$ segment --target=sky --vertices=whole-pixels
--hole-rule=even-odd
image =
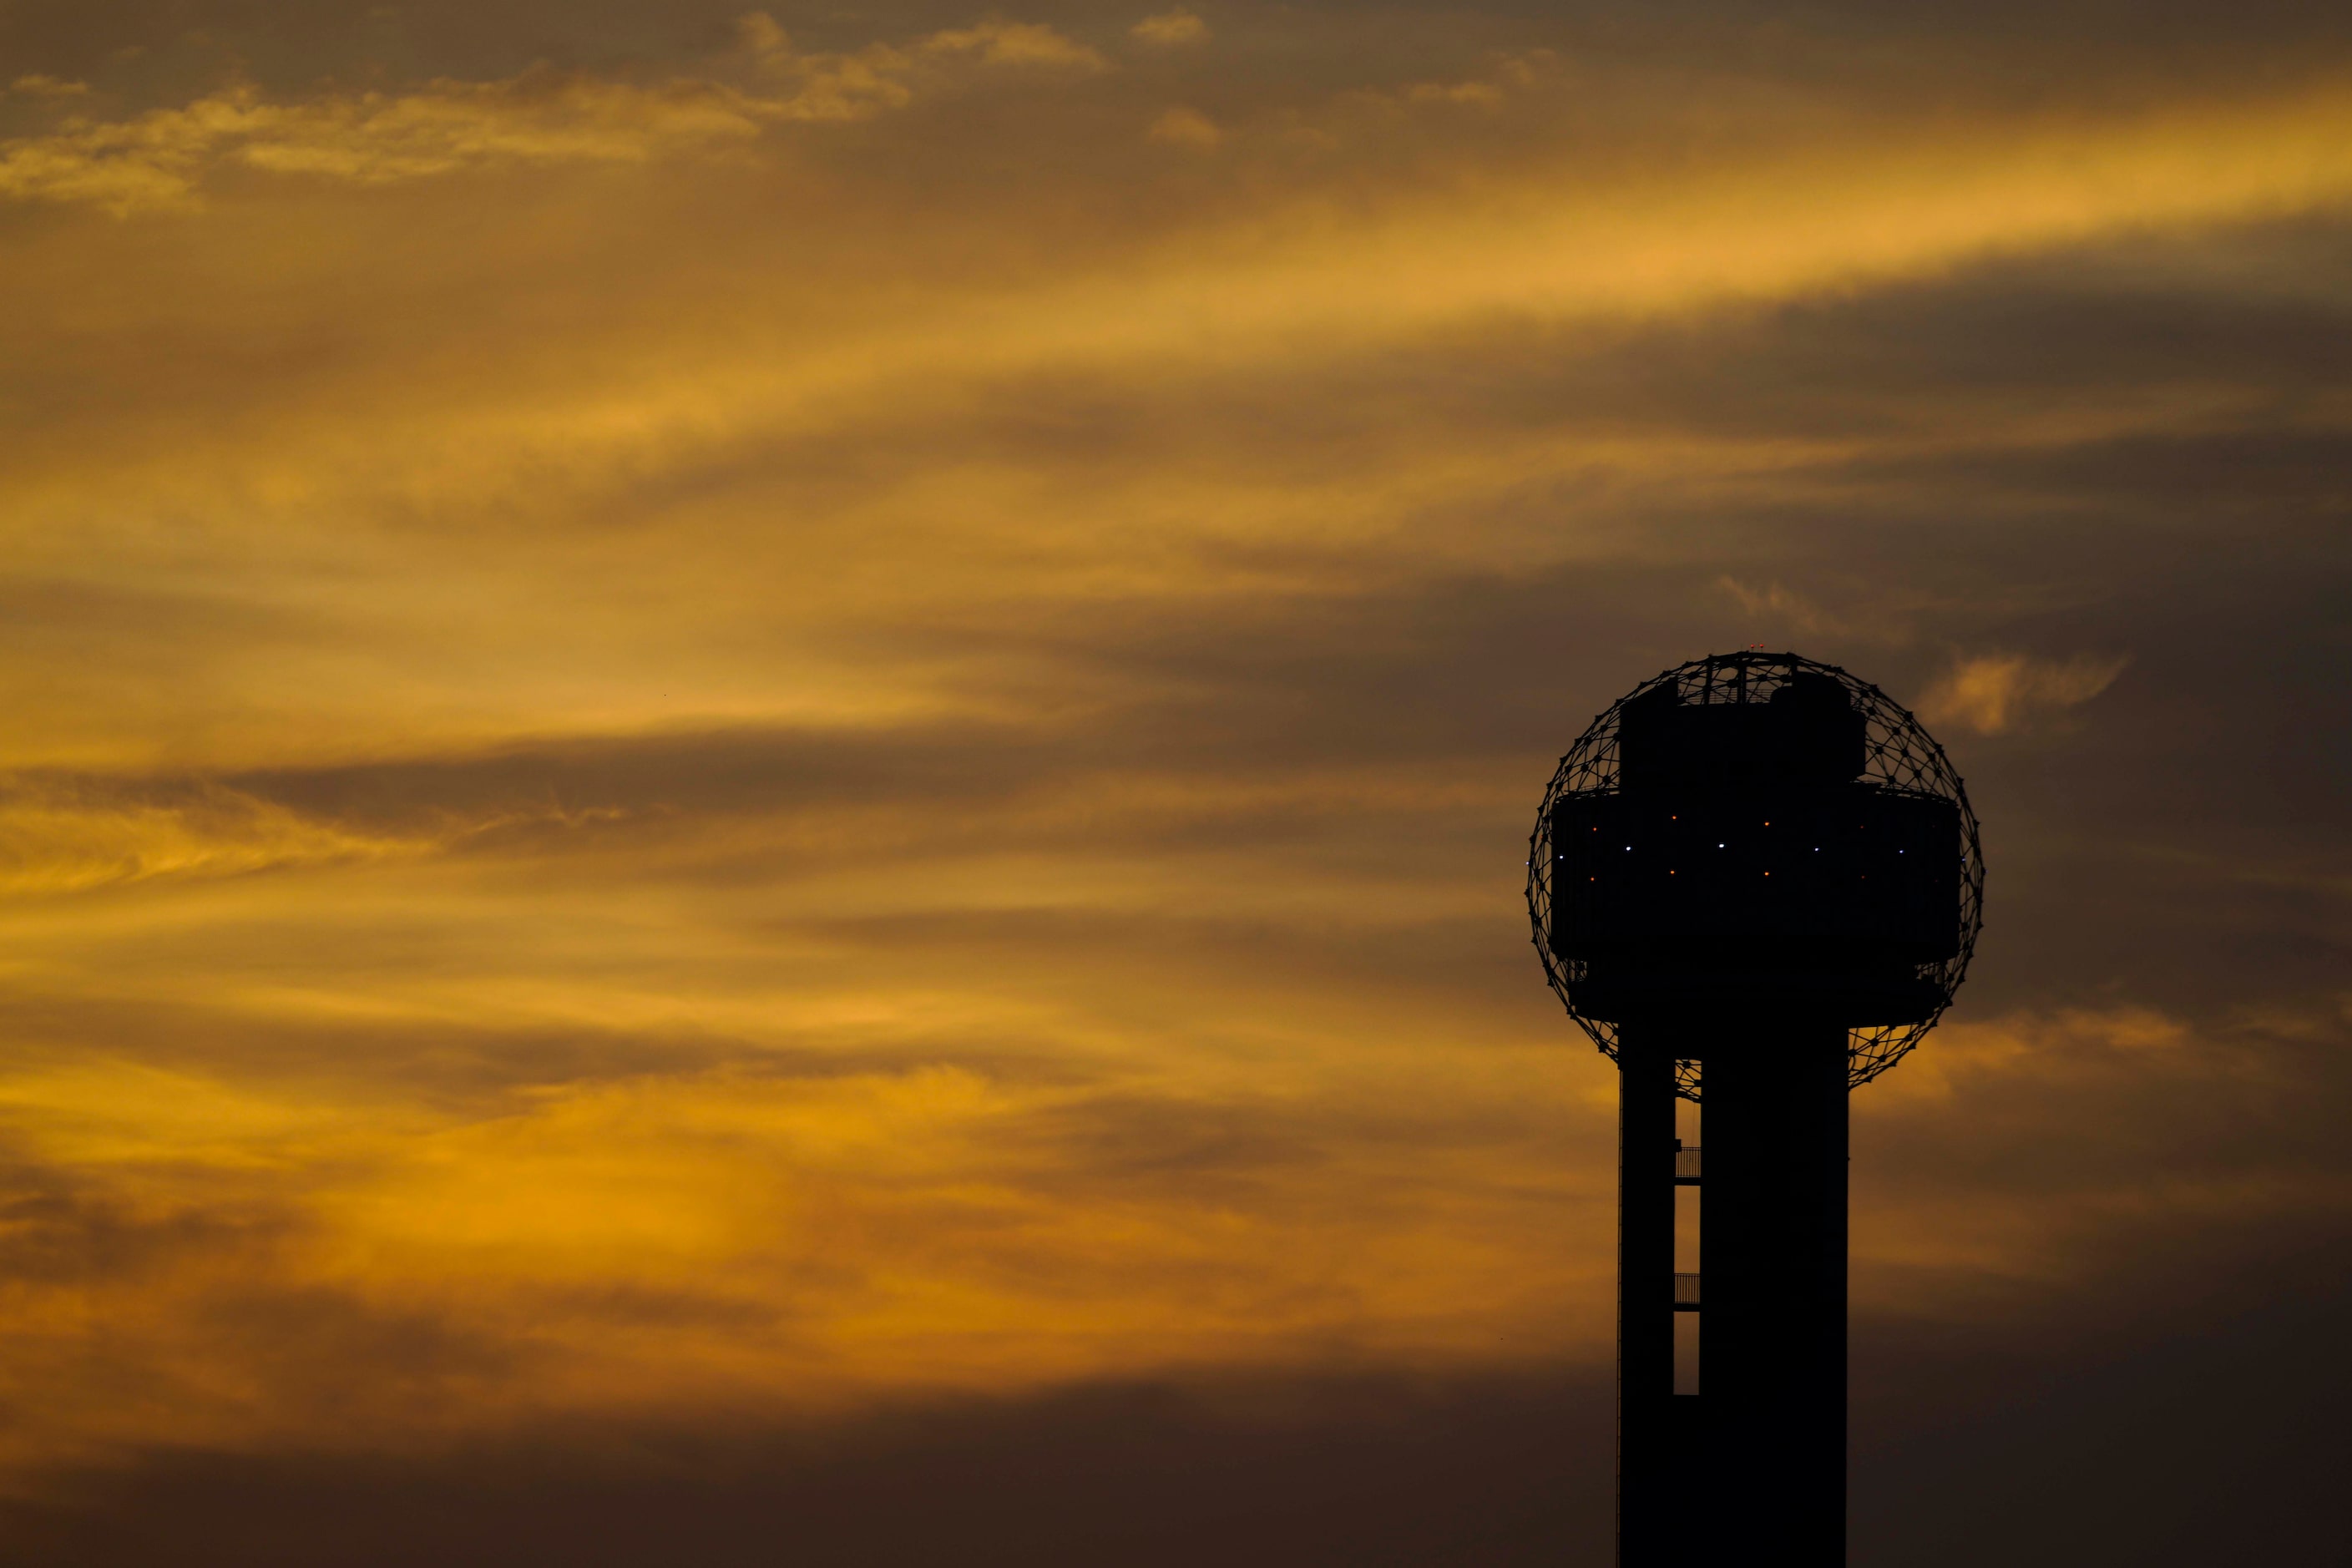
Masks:
[[[1757,643],[1843,665],[1914,708],[1948,747],[1985,826],[1987,930],[1955,1010],[1909,1060],[1853,1095],[1853,1563],[1870,1568],[2338,1559],[2352,1541],[2333,1501],[2352,1300],[2352,16],[2305,4],[1655,5],[743,7],[693,0],[18,0],[0,12],[0,1554],[32,1564],[751,1563],[1597,1563],[1608,1560],[1615,1076],[1545,991],[1520,898],[1526,837],[1552,763],[1600,709],[1664,667]]]

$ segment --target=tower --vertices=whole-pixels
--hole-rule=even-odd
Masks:
[[[1559,764],[1530,840],[1528,904],[1546,974],[1573,1016],[1621,1068],[1617,1553],[1620,1568],[1663,1568],[1758,1554],[1803,1568],[1832,1568],[1844,1559],[1847,1090],[1888,1068],[1934,1025],[1961,981],[1980,922],[1982,872],[1976,822],[1957,773],[1916,721],[1872,685],[1796,655],[1748,652],[1698,659],[1648,680],[1598,718]],[[1676,1270],[1678,1199],[1705,1192],[1700,1268]],[[1675,1314],[1697,1314],[1696,1394],[1676,1393]],[[1705,1107],[1703,1150],[1676,1140],[1676,1097]]]

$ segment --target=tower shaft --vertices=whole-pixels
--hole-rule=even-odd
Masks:
[[[1835,1568],[1843,1562],[1846,1447],[1847,1056],[1843,1025],[1769,1020],[1717,1032],[1704,1059],[1706,1134],[1699,1394],[1674,1393],[1675,1058],[1700,1056],[1696,1040],[1664,1023],[1626,1021],[1621,1037],[1618,1562],[1621,1568],[1689,1568],[1760,1555],[1801,1568]]]
[[[1717,1549],[1761,1549],[1792,1568],[1836,1568],[1844,1562],[1848,1147],[1846,1029],[1768,1019],[1748,1027],[1704,1058],[1706,1192],[1702,1242],[1704,1287],[1700,1382],[1707,1431],[1704,1460]]]

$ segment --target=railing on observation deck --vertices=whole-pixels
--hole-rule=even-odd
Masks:
[[[1689,1273],[1676,1272],[1674,1277],[1674,1309],[1677,1311],[1696,1311],[1700,1310],[1700,1275],[1695,1272]]]
[[[1675,1181],[1676,1184],[1699,1184],[1701,1173],[1701,1152],[1699,1145],[1678,1145],[1675,1153]]]

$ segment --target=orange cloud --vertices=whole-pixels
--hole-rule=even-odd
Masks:
[[[2082,655],[2064,660],[2042,660],[2021,654],[1976,656],[1961,660],[1920,699],[1920,713],[1931,722],[1957,722],[1980,734],[1997,734],[2014,729],[2034,718],[2081,706],[2107,689],[2128,664],[2128,657]]]
[[[1914,648],[2001,646],[2065,561],[2012,517],[2142,521],[2179,490],[2151,462],[2213,463],[2326,521],[2339,399],[2321,386],[2334,274],[2260,225],[2326,226],[2352,194],[2352,100],[2337,82],[2040,116],[1990,90],[1934,122],[1793,79],[1713,91],[1598,54],[1301,30],[1235,74],[1180,9],[1129,31],[1139,94],[1080,38],[1005,19],[822,48],[751,12],[722,52],[556,71],[484,54],[366,89],[248,86],[126,106],[114,89],[16,102],[0,191],[45,203],[0,239],[14,439],[0,462],[0,1362],[15,1411],[0,1474],[141,1450],[449,1443],[545,1418],[804,1410],[1221,1368],[1600,1366],[1608,1357],[1613,1079],[1542,995],[1517,901],[1527,816],[1557,747],[1631,681],[1769,616],[1897,689],[1931,679]],[[2016,815],[1994,824],[1993,995],[1856,1100],[1858,1300],[1933,1316],[1983,1284],[2080,1280],[2126,1239],[2335,1203],[2319,1154],[2274,1143],[2343,1018],[2282,984],[2263,1021],[2231,1022],[2240,957],[2319,950],[2327,886],[2301,839],[2134,859],[2135,873],[2238,889],[2247,927],[2184,1001],[2145,925],[2082,960],[2074,875]],[[2020,730],[2114,690],[2121,660],[1980,655],[1945,670],[1923,706],[1963,734]],[[1956,573],[1948,520],[1989,519]],[[2104,915],[2200,902],[2132,891]]]
[[[1169,11],[1150,16],[1136,23],[1130,30],[1131,36],[1145,43],[1160,47],[1176,46],[1198,42],[1208,37],[1209,27],[1202,18],[1185,7],[1178,6]]]
[[[483,82],[437,80],[411,92],[328,95],[299,102],[271,102],[247,84],[122,121],[77,121],[54,132],[0,142],[0,197],[91,204],[119,215],[193,205],[205,171],[220,163],[370,184],[408,180],[503,163],[634,163],[750,139],[779,122],[852,121],[902,106],[911,98],[919,60],[967,57],[985,66],[1037,65],[1103,68],[1100,56],[1044,26],[994,20],[929,35],[906,52],[882,44],[854,54],[801,54],[765,13],[751,13],[738,25],[741,42],[764,73],[790,79],[792,89],[781,94],[747,91],[718,80],[681,77],[646,87],[539,67],[509,79]]]
[[[1214,122],[1198,111],[1179,106],[1166,110],[1152,122],[1147,133],[1151,140],[1167,144],[1207,150],[1215,148],[1223,136]]]

